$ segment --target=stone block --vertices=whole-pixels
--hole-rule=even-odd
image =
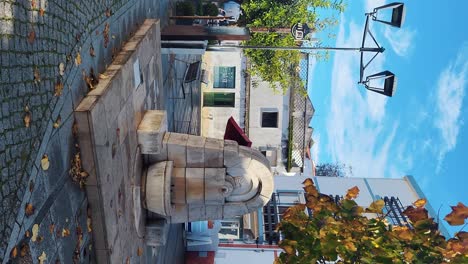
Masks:
[[[204,154],[205,162],[205,167],[210,168],[220,168],[224,166],[224,157],[223,159],[224,153],[223,154],[224,145],[224,141],[220,139],[208,138],[206,138],[205,143],[205,150]]]
[[[188,213],[188,217],[189,215],[188,221],[192,222],[195,221],[206,220],[205,207],[204,205],[195,205],[189,204],[188,206],[189,208]]]
[[[227,167],[232,167],[240,163],[241,162],[241,158],[239,157],[238,150],[238,144],[236,141],[230,140],[224,140],[224,166]]]
[[[144,174],[146,174],[146,180],[145,197],[146,205],[147,209],[162,216],[166,216],[170,215],[170,187],[170,183],[172,172],[172,164],[171,160],[166,162],[160,162],[149,166],[147,170]]]
[[[242,202],[232,202],[228,203],[225,203],[223,206],[223,219],[229,219],[237,216],[241,216],[245,214],[249,213],[249,211],[246,205]]]
[[[170,227],[170,226],[166,221],[165,219],[159,219],[157,220],[152,220],[148,222],[147,223],[145,229],[146,229],[145,236],[145,240],[146,244],[153,247],[158,246],[165,245],[167,240]]]
[[[202,168],[205,166],[204,161],[205,161],[204,157],[204,153],[205,137],[189,135],[187,143],[187,162],[186,167]]]
[[[205,168],[205,204],[224,204],[225,198],[224,199],[223,189],[225,181],[225,176],[226,172],[224,168]]]
[[[173,204],[186,204],[186,197],[185,193],[186,189],[186,182],[185,173],[186,169],[184,168],[173,168],[172,174],[171,185],[171,200]]]
[[[105,234],[105,229],[103,221],[104,218],[102,206],[100,197],[99,190],[96,186],[85,185],[86,189],[86,192],[88,200],[88,204],[91,210],[91,219],[93,236],[94,246],[96,250],[101,249],[101,250],[109,248],[105,239],[106,235]]]
[[[187,204],[204,204],[204,168],[186,168],[186,198]]]
[[[147,155],[148,163],[151,164],[155,162],[164,161],[168,160],[168,151],[167,144],[169,140],[169,137],[171,133],[165,133],[163,138],[161,151],[160,152],[159,154],[149,154]]]
[[[167,145],[168,151],[168,160],[170,160],[174,162],[174,167],[186,167],[186,149],[188,137],[188,134],[170,133],[169,138]]]
[[[219,205],[206,205],[205,208],[205,212],[206,220],[219,220],[223,219],[223,206]]]
[[[188,205],[176,204],[172,206],[172,212],[170,217],[171,223],[184,223],[188,221]]]
[[[155,110],[149,110],[144,113],[143,119],[139,125],[137,131],[138,143],[141,147],[141,154],[159,154],[162,148],[162,144],[164,135],[167,130],[167,119],[165,111]]]

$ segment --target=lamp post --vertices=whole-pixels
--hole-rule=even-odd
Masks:
[[[375,59],[378,54],[382,53],[386,50],[379,45],[374,36],[370,30],[369,25],[370,20],[380,22],[391,26],[400,28],[404,22],[405,16],[405,7],[403,3],[395,2],[374,8],[372,12],[366,14],[366,19],[361,47],[311,47],[281,46],[278,47],[270,46],[238,45],[224,45],[220,46],[214,45],[208,45],[207,50],[212,51],[218,51],[235,48],[247,49],[266,50],[317,50],[326,51],[331,50],[352,51],[356,51],[361,54],[360,61],[360,78],[358,83],[363,85],[370,91],[376,92],[391,97],[393,95],[396,89],[396,77],[391,71],[383,71],[379,73],[368,76],[364,79],[364,73],[369,64]],[[380,10],[384,10],[386,9],[392,9],[392,16],[389,21],[381,19],[378,16]],[[370,36],[377,47],[366,47],[365,43],[368,36]],[[384,84],[383,87],[374,86],[371,82],[376,80],[384,80]],[[364,62],[364,53],[374,53],[374,55],[368,62]]]

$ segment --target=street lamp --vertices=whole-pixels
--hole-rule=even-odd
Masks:
[[[260,46],[238,45],[224,45],[220,46],[212,45],[208,45],[207,50],[214,51],[218,51],[233,48],[267,50],[332,50],[353,51],[357,51],[361,53],[360,66],[360,78],[358,83],[363,85],[370,91],[376,92],[391,97],[395,93],[396,87],[396,78],[394,74],[389,71],[385,71],[368,76],[364,81],[364,73],[369,64],[375,59],[378,54],[382,53],[386,50],[379,45],[369,28],[369,20],[380,22],[392,26],[400,28],[404,22],[405,16],[405,8],[404,3],[396,2],[378,7],[377,7],[370,13],[366,13],[366,21],[362,41],[361,47],[357,48],[343,47],[319,47],[271,46]],[[386,9],[392,9],[392,15],[390,20],[379,19],[378,16],[379,11]],[[371,37],[377,47],[366,47],[365,43],[367,36]],[[383,88],[371,85],[370,82],[377,80],[384,80]],[[364,54],[369,52],[375,54],[368,62],[364,63]]]

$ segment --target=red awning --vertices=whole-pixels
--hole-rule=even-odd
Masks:
[[[246,136],[244,132],[237,123],[234,119],[233,117],[230,117],[227,123],[224,136],[224,139],[232,140],[236,141],[240,145],[244,146],[251,147],[252,143],[248,137]]]

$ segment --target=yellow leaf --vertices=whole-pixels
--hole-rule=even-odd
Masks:
[[[16,258],[18,254],[18,250],[16,245],[12,250],[10,254],[11,259],[12,258]]]
[[[357,251],[357,249],[355,245],[350,241],[346,241],[344,245],[347,250],[348,248],[348,250],[353,252]]]
[[[48,170],[48,169],[50,165],[49,159],[47,155],[48,154],[44,154],[41,160],[41,167],[44,171]]]
[[[65,68],[65,64],[64,63],[60,63],[59,66],[59,73],[62,77],[64,74]]]
[[[38,234],[39,229],[39,225],[38,224],[34,224],[32,228],[32,234],[31,241],[36,242]]]
[[[404,253],[404,257],[406,261],[411,262],[412,262],[413,258],[414,258],[414,254],[412,252],[408,251],[407,251]]]
[[[70,233],[69,229],[63,228],[62,231],[62,237],[67,237],[71,234]]]
[[[385,204],[384,200],[380,199],[371,203],[367,209],[366,207],[366,212],[375,213],[382,213],[382,210],[385,205]]]
[[[61,116],[59,115],[53,125],[54,128],[58,128],[60,126],[61,122]]]
[[[64,85],[63,84],[59,79],[58,79],[55,85],[55,91],[54,96],[56,96],[56,97],[61,95],[63,90]]]
[[[75,64],[76,66],[80,65],[82,61],[80,53],[77,53],[75,59]]]
[[[38,258],[40,264],[44,264],[46,259],[47,259],[47,257],[44,251],[42,253]]]
[[[26,111],[24,117],[24,123],[26,128],[29,128],[30,127],[31,119],[31,113],[28,111]]]
[[[137,251],[137,255],[140,256],[142,256],[143,252],[143,249],[139,247],[138,247]]]
[[[91,219],[90,217],[87,217],[87,227],[88,233],[92,232],[92,225],[91,222],[92,224]]]
[[[427,199],[421,198],[423,199],[419,199],[412,204],[418,208],[424,207],[427,201],[425,200]]]
[[[359,189],[357,186],[355,186],[350,189],[349,188],[345,197],[345,199],[352,200],[350,199],[355,199],[358,195],[360,190]]]
[[[34,214],[34,208],[32,204],[31,203],[27,203],[25,207],[25,213],[27,217],[28,217]]]

